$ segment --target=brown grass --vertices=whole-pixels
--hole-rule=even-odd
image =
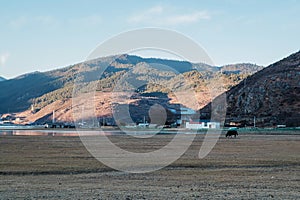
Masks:
[[[1,186],[0,193],[1,199],[30,198],[42,199],[44,198],[59,199],[161,199],[261,199],[266,198],[299,199],[300,169],[300,135],[242,135],[237,139],[226,139],[222,136],[213,150],[206,158],[200,160],[197,156],[204,136],[199,135],[186,153],[178,160],[168,167],[154,172],[142,174],[130,174],[116,171],[105,166],[93,158],[86,150],[78,137],[26,136],[0,136],[0,180]],[[125,136],[111,136],[113,141],[122,147],[132,151],[139,151],[146,146],[150,149],[167,143],[174,136],[170,135],[160,135],[138,145],[135,140],[127,140]]]

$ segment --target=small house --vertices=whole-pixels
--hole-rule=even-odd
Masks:
[[[203,121],[188,121],[190,122],[186,122],[186,125],[185,123],[187,129],[197,130],[198,129],[218,129],[220,128],[220,124],[219,122]]]

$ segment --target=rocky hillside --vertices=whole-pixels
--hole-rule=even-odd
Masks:
[[[151,58],[142,58],[137,56],[127,55],[120,55],[101,58],[46,72],[36,72],[23,75],[14,79],[8,80],[0,83],[1,90],[0,97],[0,113],[15,112],[24,122],[45,121],[51,119],[52,110],[57,110],[58,120],[65,121],[72,121],[71,111],[72,105],[71,99],[73,90],[74,79],[78,77],[86,82],[86,87],[96,87],[97,113],[98,117],[111,115],[112,103],[109,95],[114,89],[118,81],[120,81],[125,74],[130,74],[138,80],[143,87],[137,89],[135,96],[135,108],[149,108],[146,106],[137,105],[142,102],[151,104],[149,98],[160,99],[160,103],[170,107],[178,102],[168,87],[178,92],[193,89],[196,93],[196,97],[199,105],[193,108],[198,109],[204,106],[211,100],[207,93],[209,92],[207,86],[214,82],[216,76],[222,78],[225,88],[228,89],[239,83],[243,79],[261,69],[261,66],[249,64],[241,64],[219,67],[199,63]],[[95,76],[97,81],[90,81],[87,77]],[[103,67],[107,67],[100,77],[98,77]],[[164,98],[156,97],[155,94],[163,94]],[[182,80],[183,76],[186,81],[184,84]],[[140,99],[148,99],[146,102]],[[184,106],[190,107],[188,103]],[[151,97],[146,95],[151,93]]]
[[[233,87],[226,93],[228,106],[227,111],[227,118],[226,120],[228,124],[246,126],[254,126],[254,119],[257,126],[274,126],[278,125],[295,126],[300,126],[300,51],[292,55],[277,62],[250,76],[237,85]],[[201,110],[207,112],[208,106]]]

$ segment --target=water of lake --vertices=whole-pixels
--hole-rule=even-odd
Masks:
[[[0,135],[13,136],[79,136],[79,134],[76,130],[72,131],[68,130],[69,131],[57,130],[0,130]],[[85,136],[102,135],[106,135],[119,134],[116,132],[117,133],[111,132],[91,131],[80,131],[80,136]]]

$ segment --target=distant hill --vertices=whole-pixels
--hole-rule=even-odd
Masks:
[[[228,74],[232,73],[237,74],[244,73],[253,74],[253,72],[256,72],[261,70],[262,68],[263,70],[263,66],[260,66],[249,63],[238,63],[240,64],[235,64],[225,65],[221,67],[223,72],[223,73]]]
[[[89,76],[94,76],[98,81],[93,81],[85,80],[90,87],[97,86],[97,92],[103,94],[99,96],[99,101],[105,101],[101,108],[99,104],[99,116],[111,114],[108,108],[104,108],[109,99],[103,100],[104,96],[108,93],[112,91],[115,85],[128,71],[138,78],[138,80],[144,83],[144,88],[138,91],[141,95],[144,93],[153,93],[151,94],[163,93],[168,96],[170,91],[166,90],[166,84],[178,91],[183,91],[191,88],[199,93],[198,98],[201,107],[208,103],[211,99],[206,95],[200,95],[207,92],[206,85],[213,81],[215,76],[222,77],[226,88],[228,89],[239,83],[243,79],[261,69],[261,66],[249,64],[240,64],[220,67],[199,63],[193,63],[182,61],[152,58],[144,58],[132,55],[122,55],[105,57],[46,72],[35,72],[23,75],[0,83],[1,92],[0,95],[0,113],[5,113],[9,110],[11,112],[26,112],[32,108],[34,109],[34,117],[31,113],[26,113],[26,117],[30,116],[30,121],[47,120],[50,116],[53,109],[59,110],[63,113],[68,113],[70,114],[61,114],[61,120],[71,121],[71,114],[68,111],[72,108],[70,99],[72,95],[74,80],[78,75],[83,79]],[[181,76],[185,77],[188,83],[183,86]],[[104,73],[99,78],[100,71],[105,67],[107,67]],[[157,70],[149,70],[149,66],[156,66]],[[159,85],[154,83],[156,82],[162,83]],[[51,105],[56,105],[52,109]]]
[[[275,63],[248,77],[238,84],[226,92],[228,105],[227,112],[227,122],[228,124],[246,126],[253,126],[255,121],[257,126],[274,126],[282,124],[289,126],[300,126],[300,51]],[[209,105],[202,109],[202,112],[209,112],[210,103]]]
[[[5,81],[6,79],[0,76],[0,81]]]

